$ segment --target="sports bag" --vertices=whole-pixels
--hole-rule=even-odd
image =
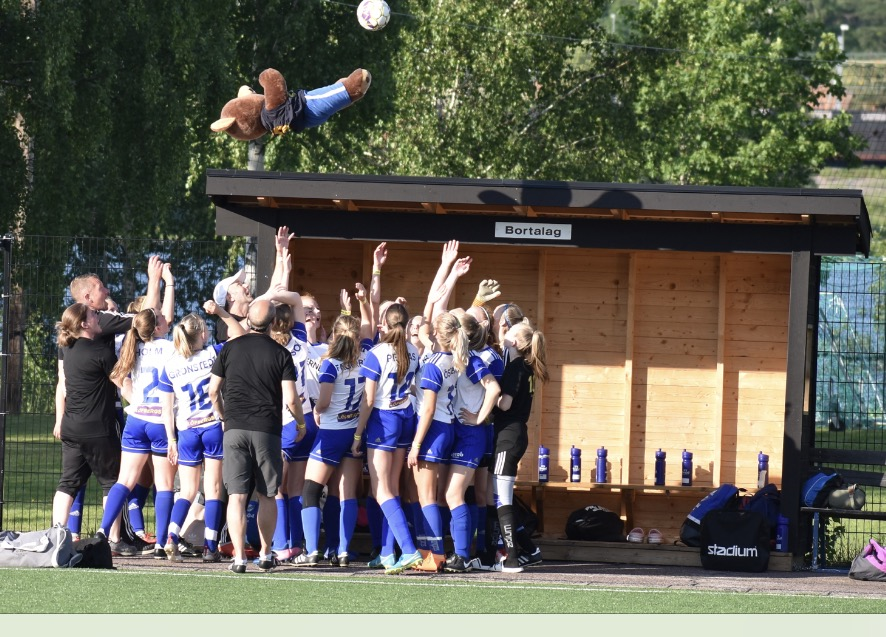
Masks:
[[[107,538],[94,538],[85,538],[74,542],[74,548],[82,557],[81,561],[75,565],[78,568],[109,569],[114,569],[111,549]]]
[[[841,476],[832,470],[828,469],[821,469],[816,472],[807,479],[804,483],[801,490],[801,496],[804,506],[809,507],[825,507],[830,493],[841,486],[843,482]]]
[[[681,542],[687,546],[699,547],[701,543],[701,522],[709,512],[721,510],[737,510],[739,506],[739,489],[732,484],[723,484],[700,501],[689,513],[681,526],[680,535]]]
[[[606,541],[613,542],[625,540],[624,523],[617,514],[601,506],[595,505],[589,505],[570,514],[565,529],[567,538],[571,540],[592,541]]]
[[[740,510],[755,511],[762,513],[766,518],[770,527],[770,531],[774,534],[777,528],[780,511],[780,494],[778,488],[773,484],[767,484],[764,488],[759,490],[751,496],[744,496],[741,500]]]
[[[853,579],[869,581],[886,581],[886,550],[872,538],[869,542],[858,556],[852,562],[849,573],[849,577]]]
[[[63,568],[76,566],[83,558],[74,550],[71,532],[65,526],[56,525],[47,530],[20,533],[12,531],[0,531],[0,567],[44,567]]]
[[[755,511],[729,511],[709,511],[702,520],[700,555],[702,565],[704,569],[749,572],[761,572],[767,570],[770,556],[770,531],[768,522],[762,513]]]

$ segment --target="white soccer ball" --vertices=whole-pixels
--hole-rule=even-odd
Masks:
[[[384,28],[388,23],[390,19],[390,9],[385,0],[362,0],[357,9],[357,15],[360,25],[365,29],[372,31],[378,31]]]

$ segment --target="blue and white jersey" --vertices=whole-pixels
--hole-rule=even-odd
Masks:
[[[466,369],[457,376],[456,391],[453,409],[457,419],[461,410],[463,409],[476,414],[481,410],[485,395],[485,389],[481,381],[486,376],[492,374],[482,359],[477,353],[472,351],[470,355]]]
[[[133,385],[132,397],[134,402],[125,408],[126,413],[137,417],[145,421],[162,424],[162,414],[159,391],[160,375],[166,363],[175,352],[172,342],[164,338],[159,338],[146,343],[141,341],[137,346],[136,363],[130,375]]]
[[[430,390],[437,392],[436,406],[433,420],[451,424],[455,417],[454,402],[458,372],[454,365],[454,358],[451,352],[435,352],[421,368],[420,380],[417,385],[418,404],[422,406],[425,391]]]
[[[189,358],[185,358],[177,352],[167,361],[160,375],[159,391],[174,394],[175,414],[175,423],[178,430],[208,426],[216,423],[219,419],[214,412],[208,392],[212,366],[223,344],[207,347],[195,353]]]
[[[479,356],[493,375],[497,381],[500,381],[505,367],[504,360],[495,348],[491,346],[486,346],[485,348],[479,351],[472,351],[471,353]]]
[[[410,360],[406,376],[401,383],[397,384],[397,363],[396,354],[392,346],[387,343],[380,343],[366,353],[360,370],[365,378],[375,381],[378,385],[372,407],[382,410],[399,410],[411,407],[410,396],[410,389],[418,367],[418,351],[410,342],[406,345]]]
[[[319,415],[318,427],[322,429],[347,429],[356,427],[359,419],[359,409],[363,394],[365,378],[360,372],[361,367],[365,353],[370,349],[371,341],[366,340],[361,343],[361,354],[355,366],[348,365],[337,359],[327,358],[321,364],[319,378],[319,384],[332,383],[333,387],[330,403],[325,411]]]
[[[318,378],[321,360],[320,354],[304,338],[300,338],[301,334],[296,335],[296,329],[286,346],[291,353],[296,372],[296,390],[301,401],[303,413],[307,414],[313,410],[313,405],[319,396],[319,387]],[[282,422],[286,424],[293,421],[293,417],[284,405]]]

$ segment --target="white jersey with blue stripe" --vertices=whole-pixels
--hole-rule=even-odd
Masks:
[[[313,410],[313,405],[319,396],[319,387],[318,378],[321,360],[320,354],[305,339],[293,335],[285,347],[290,351],[296,371],[296,390],[302,403],[302,411],[306,414]],[[283,423],[290,423],[294,418],[284,405],[283,412]]]
[[[406,344],[410,360],[406,376],[401,383],[397,383],[397,357],[392,344],[381,342],[365,354],[361,372],[365,378],[372,380],[378,384],[376,391],[373,407],[382,410],[399,410],[411,407],[409,391],[418,367],[418,350],[410,343]]]
[[[355,365],[350,366],[338,359],[328,358],[321,363],[319,378],[319,383],[332,383],[333,387],[331,399],[327,409],[321,414],[317,423],[318,427],[325,429],[346,429],[356,427],[359,417],[359,407],[362,399],[365,381],[365,377],[360,373],[363,358],[372,342],[366,341],[362,344],[361,355]]]
[[[458,375],[454,404],[453,408],[455,416],[459,416],[461,409],[477,414],[482,407],[485,396],[485,389],[481,381],[486,376],[492,374],[482,359],[476,352],[471,352],[466,369]]]
[[[458,372],[454,365],[454,358],[451,352],[435,352],[421,368],[420,380],[417,384],[417,391],[419,406],[423,403],[425,396],[425,391],[431,390],[437,393],[436,407],[432,420],[449,423],[455,419],[454,402]]]
[[[136,363],[130,375],[133,386],[132,391],[133,403],[124,408],[126,413],[137,417],[147,422],[162,423],[162,414],[159,390],[160,375],[166,363],[175,352],[172,342],[161,338],[146,343],[141,341],[137,346]]]
[[[212,366],[223,345],[213,345],[196,352],[189,358],[185,358],[177,352],[167,361],[160,377],[159,391],[175,394],[175,423],[178,430],[207,426],[217,422],[218,418],[214,411],[208,392]]]
[[[497,381],[500,381],[505,368],[505,364],[503,358],[494,347],[488,345],[480,351],[472,351],[472,354],[478,355],[486,365]]]

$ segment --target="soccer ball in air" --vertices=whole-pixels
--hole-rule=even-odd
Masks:
[[[365,29],[372,31],[378,31],[384,28],[388,23],[390,19],[390,9],[385,0],[362,0],[357,9],[357,15],[360,25]]]

